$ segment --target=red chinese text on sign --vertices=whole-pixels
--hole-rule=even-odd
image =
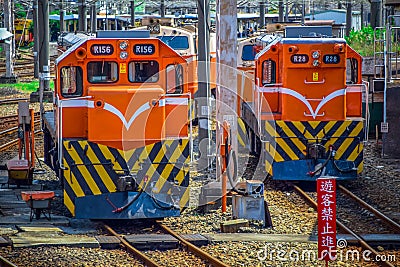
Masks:
[[[317,192],[318,214],[318,256],[320,260],[334,260],[336,255],[336,182],[335,178],[329,177],[322,177],[317,179]]]

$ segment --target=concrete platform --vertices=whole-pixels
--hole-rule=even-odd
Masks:
[[[14,248],[30,247],[41,246],[61,246],[76,247],[95,248],[99,248],[99,242],[93,237],[84,236],[80,235],[70,235],[64,234],[63,230],[57,227],[52,226],[47,224],[42,226],[33,226],[17,225],[17,228],[21,231],[14,236],[10,236],[11,241]]]
[[[121,242],[119,240],[116,236],[95,236],[96,239],[99,243],[101,248],[104,249],[115,249],[119,248]]]
[[[30,226],[39,225],[56,225],[58,226],[63,225],[67,226],[69,223],[69,218],[62,216],[51,214],[51,220],[48,220],[43,216],[38,220],[34,218],[30,222],[30,214],[31,210],[27,203],[21,199],[21,191],[31,191],[42,190],[42,185],[38,184],[34,184],[29,186],[21,186],[21,189],[14,186],[0,188],[0,215],[2,215],[0,218],[0,225],[10,226],[17,225],[32,225]]]

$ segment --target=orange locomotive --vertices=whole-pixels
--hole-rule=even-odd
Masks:
[[[64,186],[64,203],[73,215],[79,218],[104,219],[155,218],[180,215],[180,209],[188,204],[189,196],[189,171],[190,139],[188,133],[188,121],[190,93],[186,84],[187,76],[186,60],[157,38],[150,38],[148,31],[130,31],[122,32],[98,32],[97,37],[81,39],[56,60],[55,101],[55,110],[44,114],[45,134],[45,162],[57,170]]]
[[[248,128],[251,151],[261,154],[266,171],[275,179],[286,180],[313,180],[322,175],[336,176],[340,179],[355,179],[363,166],[364,120],[362,116],[362,91],[366,86],[361,79],[361,56],[345,43],[345,39],[328,37],[332,36],[330,27],[317,27],[287,27],[285,38],[277,38],[255,57],[255,85],[253,89],[253,99],[242,103],[242,116]]]

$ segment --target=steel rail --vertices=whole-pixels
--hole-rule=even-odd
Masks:
[[[13,140],[6,143],[7,144],[0,145],[0,152],[2,152],[17,144],[19,139],[15,139]],[[36,129],[35,134],[42,133],[42,131],[41,130],[37,130]]]
[[[349,228],[342,223],[339,219],[336,219],[336,222],[339,227],[343,230],[349,234],[353,235],[358,241],[363,248],[368,250],[372,252],[373,253],[375,257],[379,255],[379,253],[367,243],[364,239]],[[294,189],[311,204],[314,209],[317,210],[317,206],[318,206],[317,202],[313,199],[305,192],[302,189],[295,185],[293,185]],[[389,262],[385,261],[380,261],[382,262],[375,262],[382,265],[380,266],[396,267]]]
[[[162,229],[166,232],[171,235],[179,241],[186,249],[199,257],[204,260],[205,260],[215,267],[228,267],[230,266],[222,262],[208,253],[202,250],[188,241],[183,238],[178,234],[168,227],[164,225],[161,221],[157,221],[157,222]]]
[[[17,103],[21,101],[25,101],[29,102],[29,98],[13,98],[11,99],[4,99],[0,100],[0,105],[7,104],[13,104]]]
[[[121,243],[126,247],[128,251],[135,255],[139,260],[143,261],[146,266],[149,267],[159,267],[160,265],[155,262],[150,258],[146,255],[131,245],[124,239],[113,230],[112,228],[105,224],[103,224],[103,226],[109,233],[118,238]]]
[[[393,230],[397,232],[400,232],[400,224],[399,224],[391,219],[381,212],[373,207],[357,196],[350,191],[342,185],[338,185],[338,188],[344,193],[351,198],[357,202],[364,208],[372,213],[377,217],[380,219]]]
[[[0,136],[8,134],[11,134],[18,131],[18,126],[16,126],[11,128],[10,128],[3,131],[0,131]],[[40,122],[40,120],[35,120],[34,122],[35,124]]]
[[[0,267],[17,267],[17,265],[16,265],[4,258],[5,257],[0,256]]]

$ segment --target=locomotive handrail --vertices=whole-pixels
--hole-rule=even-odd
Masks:
[[[94,97],[92,96],[86,96],[78,97],[63,99],[59,99],[59,97],[57,95],[56,102],[58,104],[59,110],[58,114],[59,116],[59,121],[57,129],[58,133],[58,155],[57,155],[59,163],[59,166],[61,170],[65,170],[65,167],[63,163],[62,152],[62,145],[63,147],[62,140],[63,139],[62,137],[63,127],[62,129],[63,124],[62,117],[63,111],[62,113],[63,108],[62,106],[64,102],[66,102],[76,100],[81,100],[90,99]]]
[[[325,82],[325,77],[323,80],[319,81],[307,81],[307,79],[304,79],[304,83],[307,84],[324,84]]]

